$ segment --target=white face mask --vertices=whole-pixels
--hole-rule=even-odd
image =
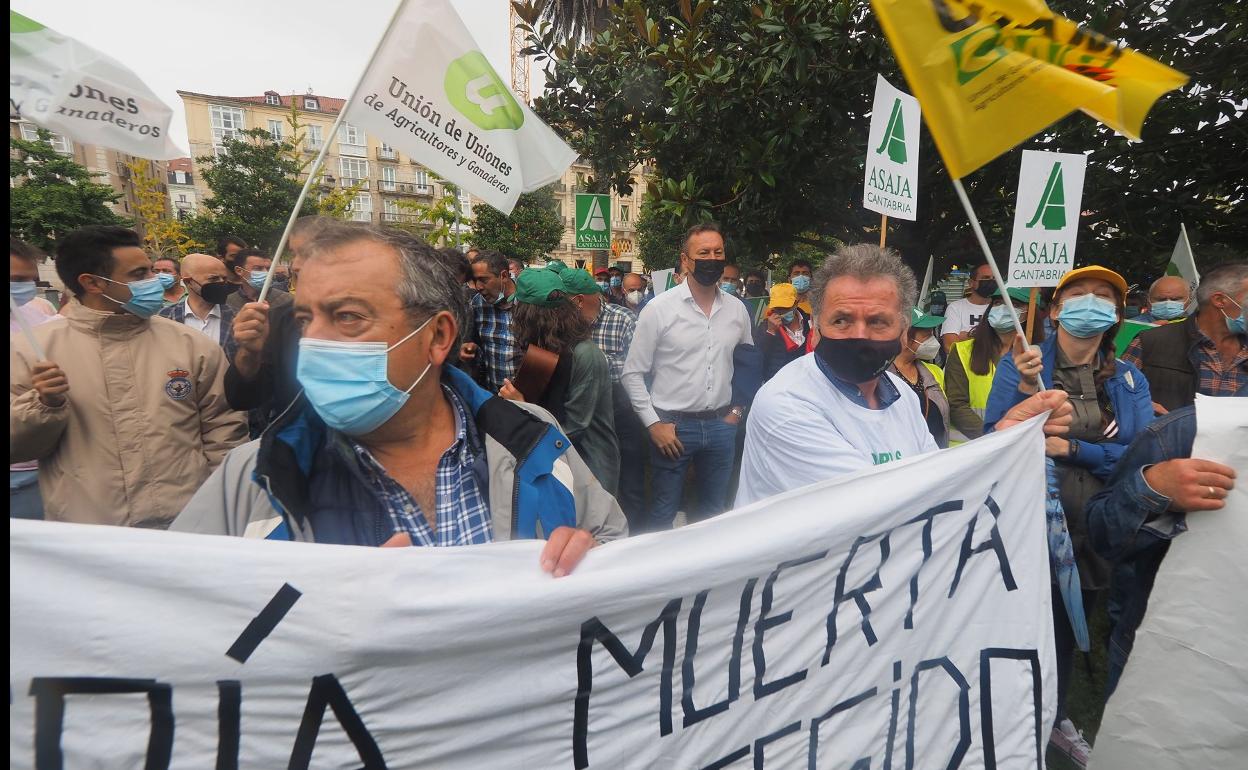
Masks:
[[[913,351],[916,358],[925,361],[931,361],[935,359],[940,350],[940,344],[936,337],[932,336],[922,342]]]
[[[638,305],[644,300],[644,295],[642,291],[636,290],[626,293],[626,301],[632,305]]]

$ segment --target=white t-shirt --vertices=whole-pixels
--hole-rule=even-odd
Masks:
[[[790,490],[884,463],[939,450],[922,415],[918,398],[910,387],[892,373],[886,373],[901,396],[885,409],[873,410],[857,404],[842,393],[818,367],[815,355],[807,355],[790,362],[759,390],[754,401],[748,423],[743,462],[735,505],[740,506]]]
[[[967,297],[950,303],[947,307],[944,316],[945,320],[940,330],[941,335],[966,332],[974,328],[991,307],[990,303],[979,305],[973,304]]]

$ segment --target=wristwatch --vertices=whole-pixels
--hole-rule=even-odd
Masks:
[[[735,406],[730,409],[730,413],[739,419],[743,418],[744,414],[743,408],[739,406]]]

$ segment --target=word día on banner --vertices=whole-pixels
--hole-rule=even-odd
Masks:
[[[1054,717],[1055,672],[1050,580],[1045,532],[1042,424],[1038,419],[951,450],[890,463],[850,477],[797,490],[680,530],[625,539],[595,549],[569,578],[553,579],[536,568],[540,541],[446,549],[376,549],[227,538],[18,520],[10,523],[10,753],[12,766],[225,767],[647,768],[652,767],[1043,767],[1043,747]]]

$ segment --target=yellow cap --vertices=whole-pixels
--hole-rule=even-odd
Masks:
[[[1055,290],[1055,296],[1059,295],[1065,286],[1075,281],[1087,278],[1099,279],[1111,284],[1119,293],[1121,301],[1125,302],[1128,289],[1125,279],[1118,273],[1102,266],[1092,265],[1073,270],[1065,274],[1061,279]]]
[[[789,308],[793,307],[797,302],[797,293],[795,287],[790,283],[779,283],[772,286],[769,299],[769,309],[773,309],[778,307]]]

